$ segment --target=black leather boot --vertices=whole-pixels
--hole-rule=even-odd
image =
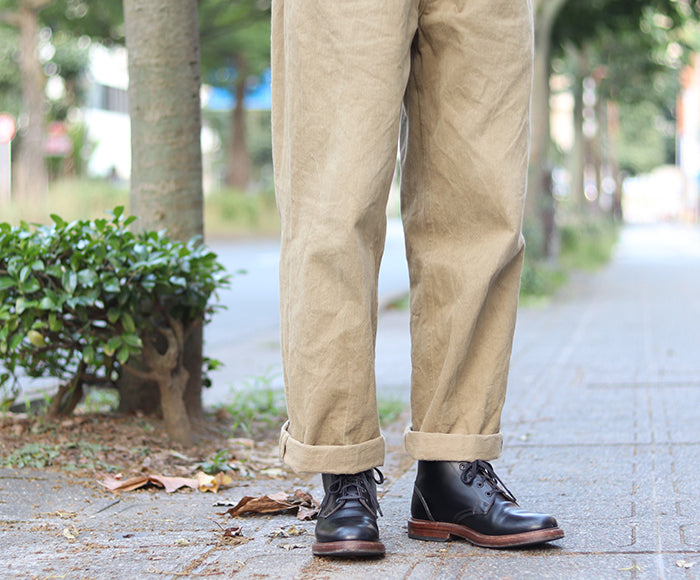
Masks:
[[[377,523],[377,512],[382,513],[378,503],[376,485],[383,483],[384,477],[377,468],[356,474],[322,474],[325,496],[321,505],[315,531],[316,541],[312,548],[313,554],[318,556],[359,557],[382,556],[385,552],[385,547],[379,540],[379,533]],[[376,470],[377,479],[373,476]]]
[[[546,542],[562,538],[565,534],[558,526],[554,516],[528,512],[519,507],[515,499],[495,473],[489,462],[479,460],[472,462],[419,461],[411,508],[411,518],[408,523],[409,538],[446,542],[452,536],[460,537],[478,546],[494,548],[522,546]]]

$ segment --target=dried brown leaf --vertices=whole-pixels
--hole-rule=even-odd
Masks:
[[[129,478],[122,480],[120,476],[116,476],[107,475],[103,481],[99,482],[99,484],[113,492],[124,491],[131,491],[147,484],[150,479],[146,476],[138,476]]]
[[[303,521],[308,521],[312,520],[316,518],[319,512],[319,508],[315,507],[309,508],[300,505],[296,516],[298,520]]]
[[[251,496],[245,496],[233,507],[226,512],[232,517],[254,514],[298,513],[301,508],[310,511],[318,508],[318,504],[310,494],[297,490],[291,495],[284,492],[279,492],[255,497]]]
[[[171,477],[156,475],[151,475],[148,481],[161,484],[167,493],[171,493],[183,487],[189,487],[193,489],[197,489],[199,485],[198,480],[193,478]]]
[[[128,491],[132,491],[141,487],[148,485],[149,483],[165,489],[166,493],[171,493],[183,487],[198,488],[199,483],[196,479],[176,477],[170,477],[154,474],[156,475],[149,475],[137,476],[122,480],[120,476],[106,476],[104,480],[98,483],[113,492]]]

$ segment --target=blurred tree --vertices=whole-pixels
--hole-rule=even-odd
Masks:
[[[75,38],[86,37],[106,45],[124,44],[124,8],[121,0],[52,0],[48,6],[41,12],[41,18],[43,23],[55,32],[60,31]]]
[[[0,23],[0,111],[8,112],[17,117],[21,111],[22,103],[21,78],[17,59],[18,33],[16,29]]]
[[[150,230],[167,229],[171,238],[184,241],[203,233],[203,209],[201,144],[200,65],[196,0],[124,0],[124,6],[130,83],[129,94],[132,151],[131,212],[139,217],[138,227]],[[161,406],[170,408],[169,415],[179,417],[176,430],[168,434],[186,446],[192,443],[190,420],[201,417],[202,357],[202,334],[200,325],[197,332],[191,334],[182,350],[188,375],[187,384],[166,395],[161,392]]]
[[[549,100],[552,57],[566,47],[585,52],[589,47],[599,45],[605,35],[615,38],[626,31],[638,41],[649,25],[649,19],[669,31],[679,30],[691,19],[696,19],[700,11],[697,0],[589,0],[582,2],[571,0],[535,0],[533,6],[535,14],[535,62],[532,109],[532,140],[526,215],[526,228],[531,237],[530,249],[537,256],[549,257],[553,247],[549,242],[554,233],[554,202],[551,190],[552,185],[550,153],[552,148],[549,126]],[[607,76],[610,89],[625,79]],[[614,50],[605,54],[608,59],[617,59],[618,54]],[[619,70],[624,70],[627,63],[620,57]],[[659,48],[664,41],[654,41],[653,46]],[[599,73],[609,74],[607,69],[599,69]],[[586,66],[589,75],[595,70]],[[643,45],[637,43],[637,51]]]
[[[22,106],[19,126],[20,130],[18,137],[19,153],[15,166],[15,194],[20,197],[37,200],[46,192],[48,180],[43,148],[45,128],[45,77],[38,49],[40,28],[39,13],[52,0],[0,0],[0,22],[16,30],[19,41],[18,57],[21,82]]]
[[[48,180],[46,161],[44,155],[44,141],[48,108],[45,91],[47,77],[46,68],[51,68],[50,74],[63,76],[68,96],[76,94],[77,85],[75,81],[87,63],[84,51],[76,50],[76,37],[85,36],[98,39],[102,42],[123,42],[123,13],[121,0],[0,0],[0,63],[0,103],[4,109],[20,117],[20,129],[16,143],[18,154],[15,163],[15,194],[20,197],[38,198],[46,191]],[[57,42],[51,42],[51,32],[63,31]]]
[[[551,71],[551,58],[552,30],[557,17],[569,0],[535,0],[533,4],[535,33],[533,81],[531,112],[531,138],[530,161],[528,173],[528,193],[525,210],[525,225],[530,249],[537,257],[549,255],[549,243],[554,225],[553,199],[551,193],[551,170],[548,159],[550,140],[549,82]]]
[[[199,0],[199,22],[203,77],[207,84],[229,90],[235,98],[235,104],[230,118],[228,160],[226,179],[227,185],[245,191],[250,178],[251,160],[246,134],[245,98],[247,90],[259,83],[262,73],[269,68],[270,54],[270,0]]]
[[[646,152],[633,156],[644,163],[646,170],[656,157],[656,164],[665,162],[662,134],[651,136],[655,126],[663,131],[675,119],[675,106],[679,85],[678,72],[689,53],[688,23],[700,14],[697,2],[677,2],[670,0],[596,0],[587,4],[575,3],[562,12],[556,26],[554,41],[560,53],[564,50],[568,61],[575,101],[574,114],[575,140],[571,158],[571,199],[579,207],[598,208],[589,201],[602,193],[605,174],[618,184],[612,209],[619,212],[620,181],[617,176],[621,152],[615,145],[630,142],[622,137],[630,130],[640,138],[643,131],[647,138],[643,141]],[[596,115],[587,120],[589,131],[584,131],[584,83],[588,83],[589,100],[595,99],[595,103],[587,111]],[[584,172],[585,166],[594,168],[595,187],[586,196]],[[639,128],[638,117],[619,114],[620,110],[644,112],[646,121],[653,121],[649,126]],[[626,164],[624,170],[636,172],[634,165]],[[607,118],[608,110],[614,114],[611,124]],[[656,111],[656,119],[648,117],[652,110]],[[610,135],[608,130],[611,126],[616,134]]]

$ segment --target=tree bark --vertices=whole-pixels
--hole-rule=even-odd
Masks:
[[[244,98],[245,100],[245,79],[243,78],[236,83],[236,103],[231,115],[231,142],[229,154],[229,165],[227,177],[227,183],[229,186],[242,191],[246,191],[250,175],[251,161],[247,143],[245,117]]]
[[[196,0],[124,0],[130,83],[129,104],[131,119],[132,172],[131,179],[131,211],[140,218],[138,224],[143,229],[167,229],[171,238],[182,241],[203,233],[200,79]]]
[[[183,396],[188,380],[188,374],[184,367],[180,367],[170,376],[158,381],[166,431],[171,439],[186,447],[192,446],[193,440],[191,427]]]
[[[149,230],[167,229],[171,239],[185,241],[197,235],[203,235],[203,205],[201,141],[200,66],[196,0],[124,0],[124,5],[130,82],[129,101],[131,124],[132,171],[131,178],[131,212],[139,217],[138,227]],[[201,346],[201,331],[192,333],[187,343],[181,346],[185,351],[196,350],[189,358],[187,391],[177,395],[193,406],[195,417],[201,414]],[[161,387],[161,402],[167,424],[172,424],[165,409],[174,408],[165,398]],[[124,376],[125,381],[138,381],[134,376]]]
[[[23,0],[19,2],[16,18],[20,34],[20,66],[22,87],[23,113],[26,117],[26,124],[20,135],[19,159],[16,168],[16,192],[18,198],[39,202],[46,192],[48,185],[48,174],[44,154],[45,116],[46,108],[44,89],[45,85],[45,75],[38,56],[39,25],[38,12],[44,5],[48,4],[48,0]]]

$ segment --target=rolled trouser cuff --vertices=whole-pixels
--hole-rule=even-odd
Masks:
[[[489,461],[498,458],[502,452],[503,438],[501,433],[486,435],[472,435],[433,433],[414,431],[409,428],[404,432],[404,444],[407,452],[414,460],[439,461],[474,461],[478,459]]]
[[[311,445],[302,443],[294,439],[288,431],[288,420],[282,427],[280,435],[280,456],[284,462],[298,472],[328,473],[337,474],[350,474],[359,473],[384,464],[385,441],[383,436],[358,444],[344,445]]]

